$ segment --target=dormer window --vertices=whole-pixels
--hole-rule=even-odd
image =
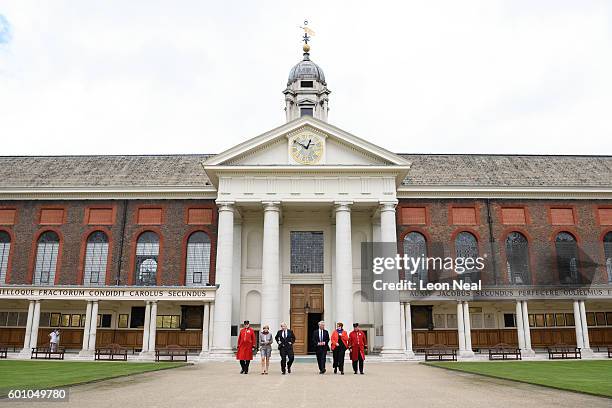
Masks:
[[[303,88],[314,88],[313,81],[301,81],[300,87],[301,86]]]
[[[299,116],[313,116],[313,107],[301,107],[300,110],[301,115]]]

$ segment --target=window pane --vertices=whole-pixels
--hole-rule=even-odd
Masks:
[[[504,327],[516,327],[515,319],[515,315],[510,313],[506,313],[505,315],[504,313]]]
[[[136,285],[147,286],[153,286],[157,284],[158,255],[159,255],[159,239],[156,233],[148,231],[140,235],[138,239],[136,250],[135,281]]]
[[[291,261],[290,270],[291,273],[324,273],[324,243],[323,232],[317,231],[292,231],[290,234],[290,257]]]
[[[199,231],[192,234],[189,239],[187,247],[186,274],[186,286],[205,285],[208,283],[209,279],[211,244],[209,237],[206,233]]]
[[[546,314],[546,326],[549,327],[555,327],[556,325],[555,315],[553,314]]]
[[[599,312],[595,313],[595,318],[597,326],[605,326],[606,324],[606,317],[604,312]]]
[[[556,325],[559,326],[566,326],[565,317],[565,315],[561,313],[557,313],[559,314],[555,314]]]
[[[456,258],[464,258],[462,259],[470,258],[475,260],[479,255],[477,238],[474,235],[468,232],[460,232],[455,239],[455,244]],[[467,270],[460,275],[465,282],[473,282],[479,280],[479,274],[478,270],[468,271]]]
[[[414,282],[417,282],[420,278],[424,283],[428,282],[428,272],[426,266],[421,260],[427,257],[426,239],[423,235],[417,232],[409,232],[404,238],[403,246],[404,254],[419,263],[415,270],[409,270],[405,271],[405,278]]]
[[[522,234],[518,232],[511,232],[506,239],[506,258],[508,273],[511,283],[519,285],[524,284],[530,284],[529,256],[528,255],[528,243],[526,237]]]
[[[578,269],[578,250],[576,241],[573,235],[566,232],[562,232],[557,235],[555,244],[556,248],[560,283],[565,284],[576,284],[580,283],[580,277]]]
[[[47,231],[41,235],[38,241],[35,267],[34,280],[34,285],[53,285],[55,277],[59,247],[59,238],[55,232]]]
[[[575,322],[573,313],[566,313],[565,316],[565,318],[567,326],[574,326]]]
[[[587,312],[586,314],[587,326],[594,326],[596,325],[595,318],[595,314],[592,312]]]
[[[604,237],[603,241],[605,261],[605,265],[607,273],[608,282],[612,284],[612,232],[608,232]]]
[[[90,235],[87,241],[84,276],[84,285],[97,286],[104,285],[108,258],[108,238],[104,232],[96,231]]]
[[[118,327],[121,328],[127,328],[128,326],[128,319],[129,315],[127,314],[120,314],[118,320]]]
[[[8,261],[10,250],[11,245],[10,238],[9,234],[4,231],[0,231],[0,284],[5,283],[8,266]]]

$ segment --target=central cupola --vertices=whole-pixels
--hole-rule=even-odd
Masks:
[[[288,78],[287,87],[283,92],[285,96],[285,109],[287,123],[302,116],[310,116],[323,121],[327,121],[328,113],[328,97],[331,92],[327,87],[323,70],[315,63],[310,58],[310,46],[308,42],[310,39],[309,33],[313,32],[309,29],[304,27],[303,48],[303,59],[291,69]]]

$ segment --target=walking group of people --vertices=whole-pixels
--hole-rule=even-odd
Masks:
[[[344,328],[343,322],[338,322],[335,329],[330,336],[329,332],[325,329],[325,321],[318,322],[318,328],[312,333],[311,338],[316,354],[318,366],[320,374],[325,374],[327,354],[331,347],[334,373],[344,375],[344,364],[345,354],[348,349],[354,373],[364,374],[365,350],[367,346],[367,338],[365,334],[360,328],[358,323],[353,323],[353,331],[349,334]],[[281,371],[283,375],[290,373],[294,358],[293,346],[295,342],[295,336],[292,330],[288,329],[286,323],[281,323],[281,327],[273,338],[268,325],[264,325],[259,335],[259,348],[261,356],[262,375],[268,375],[269,365],[273,342],[277,344],[281,358]],[[241,369],[241,374],[248,374],[250,362],[253,358],[253,354],[257,346],[255,332],[251,327],[248,319],[239,333],[238,340],[236,359],[240,361]]]

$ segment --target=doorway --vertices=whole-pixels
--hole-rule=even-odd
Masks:
[[[319,321],[323,319],[323,285],[312,285],[292,284],[290,288],[290,324],[296,338],[294,349],[295,354],[306,354],[310,352],[312,347],[309,341],[309,336],[316,328]]]

